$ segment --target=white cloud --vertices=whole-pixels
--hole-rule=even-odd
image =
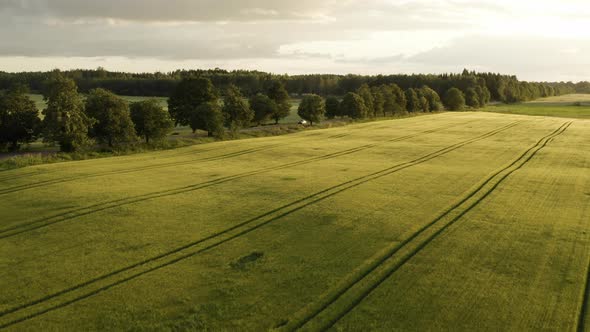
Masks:
[[[589,79],[587,55],[589,50],[590,4],[585,0],[550,1],[478,0],[297,0],[100,0],[1,0],[0,5],[0,70],[19,70],[36,67],[48,69],[62,65],[85,67],[99,65],[114,69],[148,71],[178,68],[188,66],[260,69],[278,72],[308,73],[313,72],[358,73],[431,72],[458,71],[464,67],[517,74],[524,79]]]

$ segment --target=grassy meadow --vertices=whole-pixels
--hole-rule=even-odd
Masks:
[[[280,331],[359,330],[544,330],[579,331],[589,328],[590,210],[590,121],[481,112],[462,112],[365,123],[274,137],[227,141],[135,155],[35,166],[0,172],[0,327],[10,331],[43,330],[276,330]]]
[[[573,118],[590,119],[590,94],[570,94],[568,95],[543,98],[534,101],[515,104],[501,104],[491,105],[485,108],[484,111],[509,114],[517,114],[543,116],[549,116]]]

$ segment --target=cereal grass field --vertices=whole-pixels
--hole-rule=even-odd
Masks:
[[[358,124],[273,137],[220,142],[127,156],[42,165],[0,172],[0,328],[10,331],[45,330],[276,330],[280,331],[367,330],[532,330],[584,331],[590,329],[589,294],[590,234],[590,121],[584,119],[473,112],[459,112]]]
[[[585,119],[590,119],[590,94],[569,94],[567,95],[543,98],[533,101],[515,104],[497,104],[486,107],[483,111],[512,114],[565,117]]]

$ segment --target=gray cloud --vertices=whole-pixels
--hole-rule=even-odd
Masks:
[[[292,68],[296,65],[307,68],[319,68],[324,71],[385,72],[417,72],[459,70],[466,66],[477,69],[515,73],[525,78],[550,77],[579,77],[586,80],[590,74],[582,68],[590,68],[586,54],[590,53],[590,39],[570,40],[548,37],[541,32],[535,37],[513,37],[467,36],[493,28],[494,18],[500,22],[517,23],[527,12],[510,10],[509,0],[297,0],[11,0],[0,0],[0,57],[28,57],[41,59],[65,57],[79,58],[120,57],[174,63],[192,61],[217,65],[223,63],[236,66],[270,63],[279,68]],[[416,55],[401,46],[413,41],[424,51]],[[441,36],[447,40],[454,36],[464,36],[436,49]],[[566,20],[577,13],[569,8]],[[378,43],[389,44],[390,48],[380,48]],[[333,51],[324,45],[337,45]],[[366,51],[358,52],[361,47],[367,47]],[[586,26],[580,23],[580,32]]]
[[[336,3],[334,0],[309,0],[287,1],[259,0],[129,0],[99,0],[95,1],[75,0],[4,0],[0,5],[0,10],[9,11],[14,15],[42,15],[65,19],[74,20],[82,18],[106,18],[135,21],[192,21],[196,22],[211,21],[249,21],[273,19],[300,19],[312,17],[314,13]]]
[[[446,67],[458,64],[477,69],[510,73],[522,73],[526,79],[542,80],[552,77],[561,80],[587,80],[590,76],[590,58],[584,55],[590,54],[590,40],[570,39],[551,37],[516,36],[508,37],[473,35],[457,39],[448,45],[415,55],[406,59],[408,63],[420,64],[431,66]]]

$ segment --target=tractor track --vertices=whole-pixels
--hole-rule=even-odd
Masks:
[[[199,162],[206,162],[223,160],[258,152],[273,148],[279,146],[279,144],[270,145],[261,147],[242,150],[222,155],[191,160],[151,165],[122,170],[116,170],[99,173],[89,174],[65,178],[41,181],[29,184],[11,187],[0,190],[0,195],[4,195],[47,186],[69,182],[105,176],[109,176],[123,174],[134,173],[142,171],[158,169],[193,164]]]
[[[563,133],[574,121],[564,123],[558,128],[542,138],[534,145],[528,149],[509,165],[495,172],[458,202],[408,237],[399,243],[384,249],[377,258],[370,259],[341,282],[337,287],[321,296],[319,300],[301,309],[289,321],[276,327],[281,330],[292,331],[300,329],[323,331],[329,329],[358,305],[374,290],[386,280],[402,266],[442,233],[492,193],[505,179],[528,163],[535,155],[555,138]],[[415,249],[410,248],[408,252],[396,261],[394,255],[412,245],[416,239]],[[450,216],[450,220],[436,228],[438,222]],[[426,238],[420,242],[418,238],[424,233]],[[337,302],[342,302],[341,307],[333,305]],[[429,230],[434,232],[431,234],[426,234]],[[313,324],[311,327],[305,326],[309,323]],[[464,204],[468,205],[461,209]]]
[[[586,327],[587,323],[586,319],[589,314],[590,290],[590,257],[589,259],[585,281],[584,290],[582,296],[582,303],[580,307],[580,310],[578,314],[577,328],[577,332],[587,332]]]
[[[179,148],[179,149],[183,149],[188,148],[190,151],[175,152],[168,155],[162,156],[157,159],[162,159],[175,158],[180,156],[201,154],[207,152],[214,151],[220,148],[216,147],[200,149],[197,148],[206,143],[196,144],[192,146],[188,147]],[[34,171],[23,174],[15,175],[8,175],[0,177],[0,182],[4,182],[10,180],[25,178],[40,175],[51,174],[56,172],[60,170],[51,170],[43,172]],[[322,135],[321,133],[316,133],[311,132],[301,136],[294,138],[304,140],[310,138],[315,138],[315,136]],[[365,127],[369,127],[374,124],[354,126],[349,129],[353,131],[365,129]],[[18,170],[16,169],[9,169],[5,170],[0,170],[0,174],[4,174],[2,173],[7,172]],[[123,161],[116,164],[124,164],[127,162]],[[384,126],[380,129],[386,129],[390,127],[388,127]],[[160,151],[153,151],[156,152],[164,152],[167,150],[162,150]],[[149,157],[140,157],[138,158],[149,159]],[[33,165],[36,166],[43,166],[41,165]],[[329,138],[335,138],[333,137],[326,137]],[[346,134],[347,136],[351,134]],[[309,134],[313,133],[313,135]],[[224,149],[224,147],[220,149]]]
[[[352,154],[387,143],[401,141],[436,132],[457,126],[466,124],[467,123],[450,125],[403,136],[390,139],[382,142],[367,144],[362,146],[323,155],[285,164],[263,168],[258,170],[244,172],[173,189],[166,190],[140,195],[133,197],[128,197],[78,208],[29,222],[2,229],[0,229],[0,240],[18,235],[20,234],[75,218],[125,205],[136,203],[147,200],[190,192],[239,179],[274,171],[304,165],[310,163],[334,158]]]
[[[519,122],[514,122],[473,138],[453,144],[410,161],[398,164],[376,172],[348,181],[313,194],[221,231],[159,255],[95,278],[60,291],[0,312],[0,328],[5,328],[64,307],[102,292],[131,280],[194,256],[242,236],[304,208],[350,189],[436,158],[449,153],[469,144],[489,138],[497,134],[516,126]],[[12,319],[1,319],[9,314],[18,314],[22,311],[26,312]],[[204,245],[198,249],[193,247]],[[93,286],[95,289],[85,289]],[[216,240],[211,243],[206,242]]]
[[[0,189],[0,196],[23,191],[52,185],[93,178],[123,174],[127,174],[150,170],[166,168],[194,164],[192,163],[215,161],[237,157],[274,148],[283,145],[278,143],[259,147],[232,152],[217,156],[165,163],[158,164],[126,169],[109,171],[75,176],[64,178],[47,180]],[[195,154],[194,150],[165,157],[170,158],[184,155]],[[328,137],[326,138],[342,138],[351,134],[347,133]],[[41,174],[37,172],[22,174],[20,177],[25,177]],[[197,154],[205,152],[214,151],[216,148],[202,149]],[[302,140],[307,139],[309,135],[297,139]],[[7,179],[18,179],[18,176]],[[49,174],[53,172],[45,172],[43,174]],[[0,183],[4,180],[0,179]],[[466,124],[472,121],[468,121]]]
[[[163,156],[156,157],[159,159],[164,159],[175,158],[180,156],[191,155],[196,155],[211,151],[220,150],[216,147],[201,149],[196,149],[202,144],[197,144],[192,146],[193,150],[189,151],[179,152]],[[51,174],[60,171],[59,169],[52,169],[54,170],[37,171],[33,171],[22,174],[14,175],[6,175],[0,178],[0,182],[4,182],[10,180],[26,178],[41,175]],[[155,159],[150,157],[137,155],[137,161],[142,161],[144,160]],[[99,160],[109,158],[115,158],[118,156],[114,156],[110,157],[100,158],[95,159],[77,160],[80,161],[84,161]],[[16,169],[12,169],[4,170],[0,171],[0,175],[6,172],[15,171],[19,170],[18,168]],[[117,160],[116,164],[126,164],[128,161],[121,160]],[[166,152],[171,150],[155,150],[151,152]],[[29,167],[43,166],[43,164],[38,165],[33,165]],[[122,155],[121,157],[127,157],[131,155]],[[183,148],[177,148],[180,149],[185,149]]]

